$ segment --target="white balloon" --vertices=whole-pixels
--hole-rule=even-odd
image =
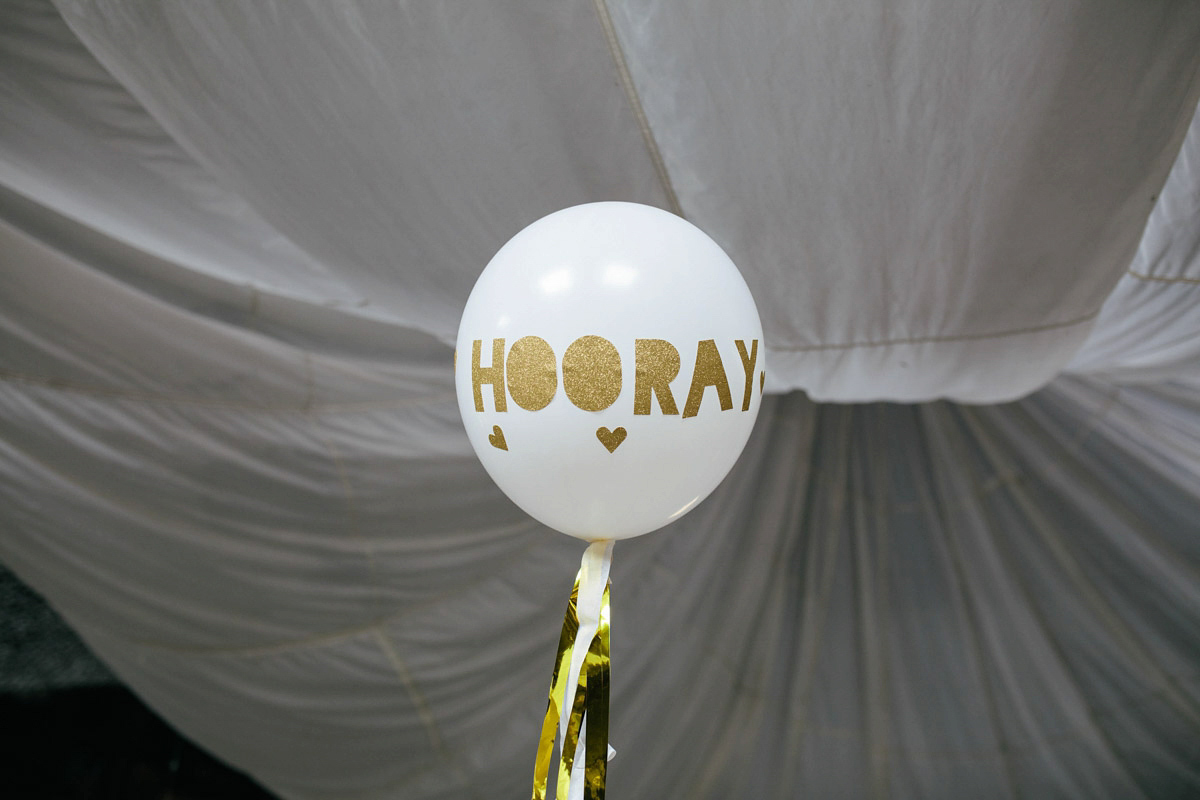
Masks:
[[[740,273],[720,247],[695,226],[665,211],[639,204],[608,202],[566,208],[528,226],[501,248],[481,274],[467,302],[459,328],[456,355],[456,390],[467,435],[488,473],[512,500],[543,524],[584,540],[625,539],[652,531],[684,515],[712,491],[731,468],[747,441],[759,409],[765,372],[762,330],[755,303]],[[672,351],[678,352],[678,373],[674,373]]]

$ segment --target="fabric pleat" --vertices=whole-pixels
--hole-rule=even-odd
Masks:
[[[609,798],[1180,798],[1200,795],[1200,303],[1200,5],[1193,3],[830,0],[742,5],[672,0],[435,3],[281,0],[238,3],[14,0],[0,5],[0,561],[49,600],[115,674],[180,731],[289,800],[519,797],[528,791],[551,663],[582,545],[532,522],[493,485],[471,451],[455,406],[451,343],[470,287],[497,247],[539,216],[576,203],[622,199],[674,209],[712,235],[743,270],[763,317],[769,394],[743,457],[710,499],[666,530],[620,544],[613,555]]]

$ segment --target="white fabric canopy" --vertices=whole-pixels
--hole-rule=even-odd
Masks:
[[[1193,3],[823,0],[755,5],[667,2],[454,3],[300,2],[215,3],[21,0],[0,5],[0,560],[45,595],[121,678],[183,732],[289,799],[520,796],[528,787],[558,626],[582,546],[529,520],[494,487],[470,451],[454,405],[450,347],[471,284],[496,249],[526,224],[565,205],[618,198],[675,210],[711,234],[742,268],[764,319],[771,396],[742,460],[715,495],[674,526],[615,548],[611,797],[1184,797],[1200,784],[1200,120],[1200,6]]]

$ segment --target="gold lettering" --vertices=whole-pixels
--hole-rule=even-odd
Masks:
[[[507,411],[504,375],[504,338],[493,339],[492,348],[492,365],[486,368],[481,366],[481,340],[474,340],[472,347],[472,377],[475,409],[478,413],[484,411],[482,392],[482,384],[492,384],[495,410],[499,412]]]
[[[508,354],[505,368],[508,391],[515,403],[523,409],[530,411],[542,410],[552,401],[557,389],[557,361],[552,348],[545,340],[535,336],[525,336],[515,342]]]
[[[733,407],[727,378],[720,355],[714,340],[710,339],[698,342],[695,364],[688,396],[683,413],[684,418],[696,416],[707,387],[712,386],[717,389],[721,410],[728,410]]]
[[[602,337],[590,335],[577,338],[565,351],[562,361],[563,388],[571,402],[584,411],[600,411],[612,405],[619,395],[622,387],[621,363],[619,353],[613,344]]]
[[[635,368],[634,415],[649,415],[651,411],[651,399],[652,393],[658,397],[660,409],[664,415],[675,415],[679,413],[669,385],[678,375],[680,368],[680,357],[678,351],[670,342],[660,339],[635,339]]]
[[[743,340],[734,340],[745,372],[744,396],[742,411],[749,411],[753,389],[753,377],[758,347],[758,340],[754,338],[749,354],[748,354]]]

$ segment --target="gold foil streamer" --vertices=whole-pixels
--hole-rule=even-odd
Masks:
[[[532,800],[545,800],[545,794],[550,760],[559,723],[574,641],[578,630],[577,604],[580,579],[577,575],[567,607],[556,655],[549,693],[548,707],[544,718],[535,765]]]
[[[610,622],[609,585],[605,584],[598,627],[584,662],[584,671],[587,677],[586,705],[585,778],[584,795],[585,800],[604,800],[608,757],[609,702],[610,690]]]
[[[603,592],[597,628],[582,664],[561,751],[556,788],[556,800],[566,800],[580,731],[586,718],[587,722],[584,749],[584,800],[604,800],[608,752],[610,660],[610,584],[606,584]],[[550,687],[548,705],[539,740],[532,791],[532,800],[545,800],[550,760],[564,702],[572,655],[579,626],[577,605],[580,579],[578,575],[566,611]]]

